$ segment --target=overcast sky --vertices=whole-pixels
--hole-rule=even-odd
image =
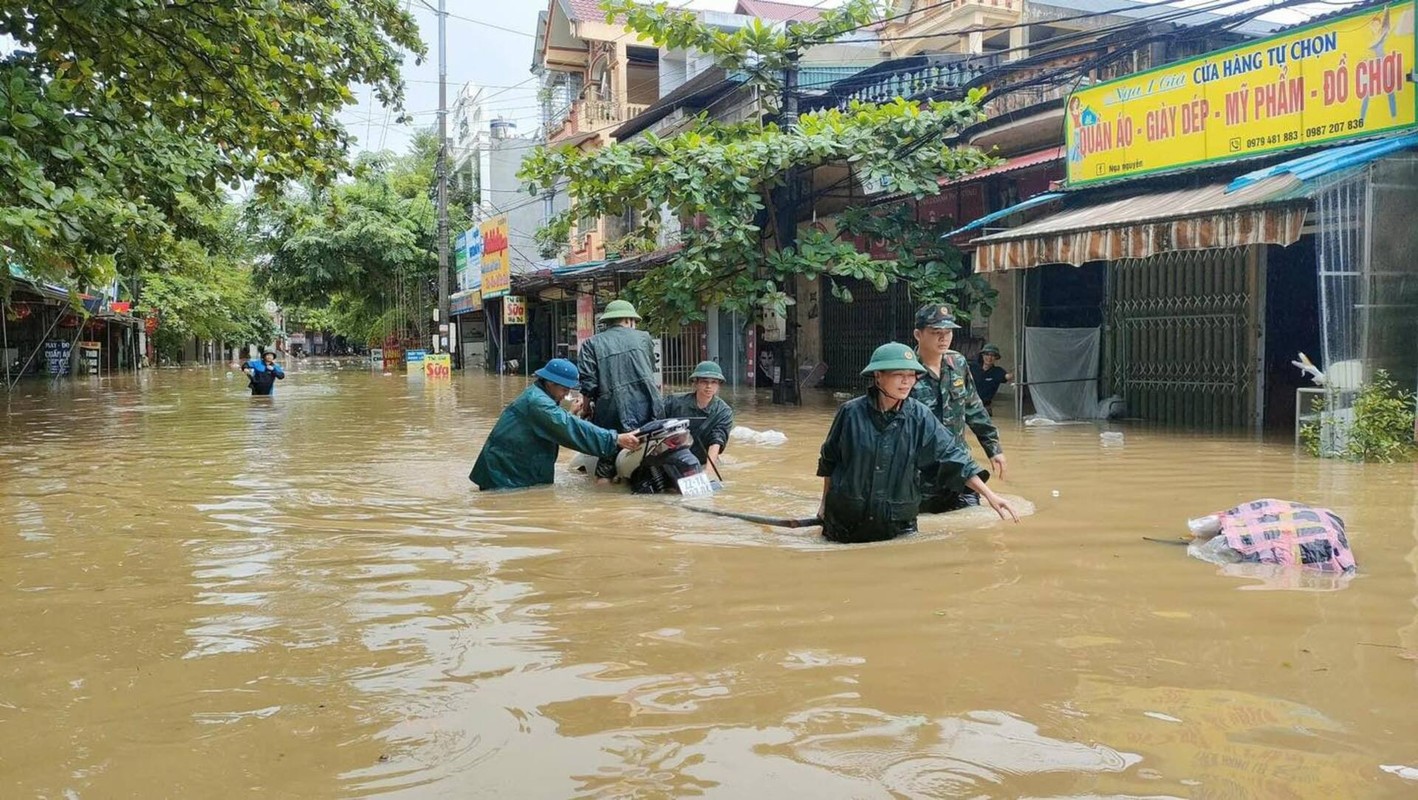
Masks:
[[[548,0],[447,0],[448,94],[450,104],[462,85],[471,82],[487,88],[486,117],[502,116],[517,122],[519,133],[534,132],[540,121],[535,97],[537,86],[530,71],[537,14],[548,6]],[[415,65],[411,58],[405,63],[406,109],[415,117],[411,125],[397,125],[392,115],[376,103],[366,88],[357,89],[360,105],[347,109],[342,117],[361,149],[405,150],[415,129],[435,124],[438,99],[437,18],[430,6],[436,7],[439,0],[405,0],[421,27],[429,53],[424,63]],[[736,0],[671,0],[671,4],[706,10],[732,11]],[[1307,13],[1286,9],[1266,16],[1282,23],[1305,19]],[[800,5],[831,8],[844,0],[795,0]],[[1337,11],[1343,4],[1336,2],[1314,6],[1310,14]],[[1270,3],[1259,0],[1250,4],[1224,8],[1225,14]],[[1189,0],[1185,5],[1216,6],[1219,0]]]
[[[446,24],[448,51],[447,62],[448,97],[450,105],[462,85],[471,82],[487,88],[486,114],[490,118],[500,115],[517,122],[519,133],[534,132],[540,121],[535,95],[537,87],[530,70],[532,64],[535,26],[538,13],[548,7],[547,0],[445,0],[449,17]],[[411,58],[405,62],[406,108],[414,116],[414,124],[401,126],[372,98],[367,88],[357,89],[360,105],[347,109],[342,117],[361,149],[387,149],[401,151],[407,147],[414,130],[436,123],[438,102],[437,16],[428,6],[436,7],[439,0],[407,0],[428,48],[428,59],[416,66]],[[724,11],[732,10],[736,0],[691,0],[687,8]],[[836,6],[842,0],[824,0],[822,7]],[[816,0],[799,3],[811,6]]]

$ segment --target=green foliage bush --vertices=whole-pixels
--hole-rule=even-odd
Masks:
[[[1391,463],[1414,460],[1418,455],[1418,446],[1415,442],[1415,394],[1399,387],[1384,370],[1378,370],[1371,381],[1360,391],[1353,405],[1354,420],[1349,424],[1333,423],[1340,427],[1336,439],[1343,445],[1334,452],[1323,452],[1323,426],[1320,420],[1305,424],[1301,431],[1302,442],[1307,452],[1316,457],[1331,456],[1354,461]],[[1324,412],[1325,405],[1322,400],[1315,407],[1316,412]]]

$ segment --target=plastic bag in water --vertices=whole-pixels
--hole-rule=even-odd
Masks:
[[[732,441],[768,446],[778,446],[787,442],[787,436],[780,431],[770,430],[760,432],[744,426],[735,426],[729,434]]]

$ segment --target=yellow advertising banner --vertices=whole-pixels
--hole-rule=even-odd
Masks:
[[[1402,0],[1290,30],[1282,34],[1075,91],[1066,108],[1067,183],[1085,185],[1213,162],[1241,158],[1414,127],[1418,120],[1418,91],[1408,78],[1415,65],[1414,0]]]
[[[482,299],[501,297],[509,293],[511,288],[510,251],[508,235],[508,216],[500,215],[482,223],[480,227],[483,241],[482,264],[481,295]]]
[[[447,352],[437,354],[427,354],[423,361],[425,377],[431,379],[447,379],[451,377],[451,355]]]

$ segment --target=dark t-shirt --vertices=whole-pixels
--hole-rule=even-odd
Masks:
[[[971,362],[970,368],[975,385],[982,402],[990,403],[1001,385],[1006,382],[1007,371],[1001,367],[995,366],[987,370],[979,362]]]

